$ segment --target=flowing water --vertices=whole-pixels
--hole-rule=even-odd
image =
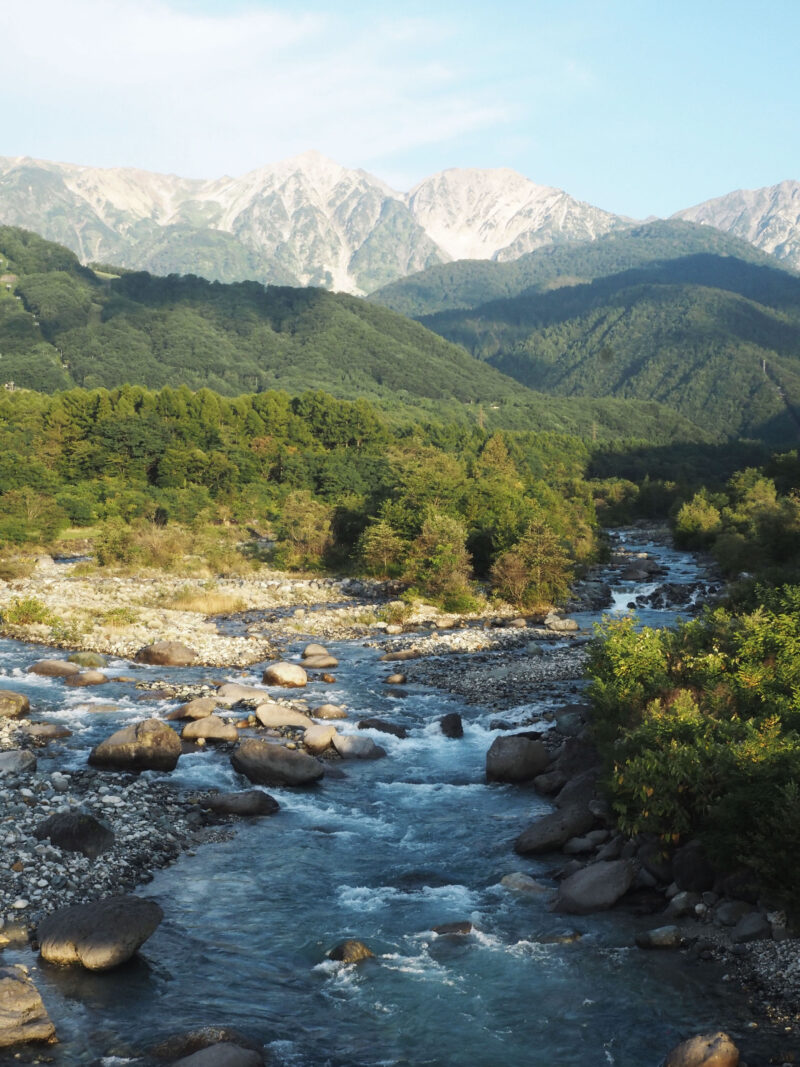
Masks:
[[[510,892],[500,885],[501,876],[519,869],[547,883],[558,858],[522,859],[510,847],[518,832],[549,805],[530,788],[484,784],[485,754],[495,734],[488,711],[427,688],[411,686],[403,699],[386,689],[379,650],[343,641],[327,645],[340,660],[336,684],[310,683],[308,703],[344,703],[351,712],[342,732],[368,713],[407,727],[407,740],[370,732],[389,754],[382,761],[345,763],[347,777],[307,790],[269,789],[282,806],[275,817],[242,822],[233,840],[198,847],[139,891],[162,905],[166,917],[134,963],[101,976],[44,966],[35,976],[62,1041],[49,1054],[57,1064],[122,1063],[161,1037],[205,1024],[233,1026],[266,1046],[277,1065],[431,1065],[494,1067],[500,1063],[525,1063],[536,1067],[655,1066],[673,1045],[693,1031],[744,1026],[744,1005],[717,968],[670,953],[647,953],[632,947],[635,930],[645,921],[620,912],[577,918],[551,913],[542,896]],[[142,718],[142,706],[128,682],[103,686],[102,696],[64,689],[60,682],[22,673],[43,650],[4,640],[0,645],[3,685],[26,691],[47,719],[68,722],[74,733],[53,762],[83,767],[88,748],[122,722]],[[171,780],[188,787],[245,788],[224,755],[205,751],[183,756]],[[348,936],[366,941],[378,958],[353,966],[332,963],[325,952]],[[689,556],[638,543],[668,564],[672,581],[694,581],[703,573]],[[460,711],[466,728],[463,740],[444,738],[437,721],[447,711]],[[137,674],[194,681],[210,671],[136,667]],[[468,937],[436,936],[433,925],[469,919],[476,929]],[[617,582],[614,599],[620,611],[643,586]],[[119,704],[117,713],[97,715],[85,709],[88,701]],[[673,620],[669,612],[642,612],[649,625]],[[260,683],[260,669],[231,677],[235,681]],[[5,957],[35,965],[30,951],[8,952]],[[599,616],[577,616],[585,627]]]

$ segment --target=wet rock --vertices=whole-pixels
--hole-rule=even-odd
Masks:
[[[150,1054],[155,1058],[172,1061],[221,1043],[228,1043],[254,1051],[260,1050],[256,1045],[241,1033],[231,1028],[215,1026],[204,1026],[169,1038],[150,1049]]]
[[[310,643],[303,649],[302,656],[303,659],[318,656],[325,656],[329,655],[328,649],[323,645],[316,643]]]
[[[70,852],[79,852],[91,859],[95,859],[115,844],[115,833],[106,825],[90,814],[81,812],[60,812],[49,817],[38,824],[32,833],[37,840],[49,839],[54,846]]]
[[[199,697],[191,700],[181,705],[165,716],[166,721],[177,721],[185,719],[196,720],[212,715],[219,703],[218,699],[211,697]]]
[[[440,936],[464,936],[470,934],[474,928],[472,922],[466,921],[455,921],[442,924],[432,927],[432,931]]]
[[[356,963],[368,958],[374,958],[374,953],[362,942],[354,939],[350,939],[339,943],[329,951],[328,955],[330,959],[348,964]]]
[[[333,704],[325,703],[327,704],[320,705],[313,709],[311,713],[314,718],[325,720],[339,720],[347,718],[347,712],[342,708]]]
[[[183,728],[181,736],[184,741],[192,741],[200,739],[223,742],[234,742],[238,740],[238,731],[235,725],[226,721],[215,715],[211,715],[188,722]]]
[[[219,1042],[173,1062],[173,1067],[263,1067],[264,1061],[263,1057],[259,1052],[228,1042]]]
[[[0,718],[20,718],[26,715],[30,710],[30,703],[28,698],[22,694],[7,690],[0,690]]]
[[[458,739],[463,737],[464,732],[462,719],[460,715],[454,711],[441,717],[440,722],[440,727],[444,736],[453,739]]]
[[[385,684],[390,685],[402,685],[406,684],[406,675],[402,673],[394,673],[385,678]]]
[[[594,798],[597,784],[597,774],[593,769],[573,778],[565,784],[556,797],[554,802],[558,808],[573,808],[577,807],[589,809],[590,804]]]
[[[413,649],[404,649],[394,652],[387,653],[380,657],[380,662],[400,662],[420,658],[422,654],[420,651]]]
[[[67,677],[71,675],[79,673],[80,669],[78,665],[65,660],[51,659],[44,659],[36,662],[27,668],[27,672],[46,677]]]
[[[89,669],[101,669],[107,665],[107,661],[106,657],[98,653],[89,651],[80,651],[67,656],[67,661],[78,665],[79,667]]]
[[[189,666],[195,664],[198,659],[198,655],[195,651],[179,641],[164,640],[145,646],[138,651],[134,658],[136,662],[150,665],[171,666]]]
[[[334,656],[327,655],[321,655],[309,656],[303,659],[303,667],[312,670],[319,670],[334,669],[339,666],[339,661]]]
[[[225,683],[216,690],[216,702],[229,706],[241,703],[250,704],[256,704],[263,703],[269,699],[269,694],[263,689],[251,686],[247,686],[236,683]]]
[[[398,738],[403,739],[407,738],[407,732],[404,727],[376,718],[367,718],[359,721],[357,725],[359,729],[373,729],[380,732],[387,733]]]
[[[645,931],[641,931],[636,934],[635,940],[638,947],[644,949],[672,949],[680,947],[681,941],[680,929],[674,925],[668,925]]]
[[[714,915],[714,921],[719,925],[734,927],[742,917],[748,914],[753,910],[750,902],[738,901],[724,901],[715,908]]]
[[[172,771],[176,765],[181,753],[181,739],[167,724],[159,720],[148,719],[117,731],[92,749],[89,756],[89,764],[100,768],[133,771],[151,770]]]
[[[219,794],[210,797],[204,802],[204,806],[217,814],[235,815],[240,816],[271,815],[279,810],[279,803],[268,794],[260,790],[256,789],[231,793]]]
[[[755,911],[741,917],[734,928],[731,937],[734,944],[740,944],[752,941],[772,938],[772,927],[765,915],[759,912]]]
[[[8,1048],[32,1042],[45,1042],[49,1044],[57,1040],[55,1028],[48,1015],[39,993],[23,965],[0,967],[0,1048]]]
[[[520,782],[530,780],[543,772],[549,761],[547,752],[542,742],[520,735],[508,735],[495,737],[487,753],[486,760],[486,781],[507,782]]]
[[[699,894],[686,891],[679,891],[671,897],[664,914],[673,918],[679,918],[695,914],[695,906],[702,901]]]
[[[163,917],[163,911],[156,902],[133,896],[118,896],[88,904],[81,904],[55,911],[39,924],[37,935],[42,957],[49,962],[64,965],[80,964],[89,970],[100,971],[113,968],[130,959],[157,928]]]
[[[334,747],[343,759],[360,759],[371,760],[386,757],[386,751],[369,737],[355,735],[340,735],[336,733],[332,739]]]
[[[683,1042],[671,1051],[664,1062],[664,1067],[736,1067],[739,1063],[739,1051],[729,1036],[722,1031],[715,1034],[706,1034],[695,1036]]]
[[[542,853],[558,849],[571,837],[579,836],[591,829],[594,824],[594,818],[586,809],[576,808],[567,808],[546,815],[538,819],[522,832],[514,842],[514,849],[517,853],[525,855]]]
[[[700,893],[713,888],[715,880],[715,872],[705,854],[701,843],[696,841],[689,843],[676,851],[672,861],[672,876],[679,889]]]
[[[26,734],[30,737],[41,741],[45,741],[69,737],[72,736],[72,731],[61,725],[53,723],[35,723],[24,728]]]
[[[518,892],[535,893],[539,894],[549,892],[548,888],[522,872],[513,872],[502,877],[500,883],[504,888]]]
[[[305,729],[313,725],[313,720],[307,715],[295,710],[276,703],[264,703],[257,707],[255,713],[256,717],[263,727],[275,729],[286,727],[296,727]]]
[[[631,887],[634,876],[634,865],[625,859],[592,864],[571,875],[559,886],[555,910],[571,914],[587,914],[612,907]]]
[[[0,777],[7,775],[16,775],[34,771],[37,765],[37,760],[33,753],[24,749],[11,749],[0,752]]]
[[[312,784],[322,778],[325,772],[322,763],[305,753],[259,739],[247,739],[241,743],[231,756],[231,762],[235,770],[243,774],[252,782],[258,784],[278,786],[299,786]]]
[[[107,683],[109,679],[104,673],[94,670],[88,670],[64,678],[64,684],[68,686],[77,688],[94,686]]]
[[[304,688],[307,684],[307,673],[300,665],[284,662],[280,662],[271,665],[264,671],[262,680],[265,685],[276,686],[287,688]]]
[[[333,739],[337,732],[335,726],[320,724],[315,724],[304,731],[303,742],[308,752],[314,755],[318,755],[333,745]]]

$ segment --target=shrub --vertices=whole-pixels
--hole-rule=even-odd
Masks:
[[[42,601],[35,597],[13,598],[2,611],[3,622],[8,625],[22,625],[41,624],[50,625],[55,617]]]

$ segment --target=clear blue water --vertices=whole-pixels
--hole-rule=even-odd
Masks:
[[[348,705],[351,725],[366,713],[407,726],[407,740],[371,732],[389,754],[383,761],[343,764],[348,777],[307,790],[269,790],[282,804],[277,816],[245,823],[228,842],[201,846],[140,890],[160,903],[166,917],[135,964],[99,976],[45,968],[36,977],[62,1041],[51,1052],[57,1064],[93,1063],[110,1056],[132,1059],[155,1039],[202,1024],[231,1025],[268,1047],[274,1064],[336,1067],[399,1064],[488,1067],[507,1062],[547,1067],[655,1066],[678,1040],[697,1029],[744,1026],[744,1005],[711,964],[693,965],[671,953],[645,953],[632,946],[637,926],[655,924],[618,912],[576,919],[551,913],[543,897],[511,893],[499,884],[503,875],[520,869],[549,885],[556,858],[527,860],[514,855],[511,845],[518,832],[549,805],[531,789],[484,784],[484,762],[496,714],[427,688],[411,686],[404,700],[387,693],[379,650],[345,642],[328,644],[340,661],[334,686],[313,682],[304,697]],[[129,683],[113,683],[89,694],[22,673],[42,649],[0,641],[0,685],[26,691],[45,719],[68,722],[75,732],[55,761],[83,767],[89,747],[119,724],[154,712]],[[188,787],[243,788],[225,757],[210,750],[183,757],[171,779]],[[357,967],[327,961],[326,951],[347,936],[364,940],[378,957]],[[111,673],[189,679],[225,672],[141,668],[119,661]],[[652,546],[671,566],[671,579],[692,580],[700,573],[694,560]],[[452,709],[462,713],[466,729],[462,741],[443,738],[437,720]],[[432,926],[468,918],[476,928],[468,937],[436,937]],[[119,712],[98,714],[87,711],[87,703],[119,703]],[[237,671],[230,679],[258,683],[261,673],[256,667],[245,678]],[[648,623],[672,619],[668,613],[648,612]],[[6,955],[34,965],[29,952]],[[619,589],[619,600],[627,599],[632,587]]]

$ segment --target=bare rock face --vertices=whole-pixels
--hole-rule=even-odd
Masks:
[[[145,646],[136,653],[135,661],[144,664],[164,666],[189,666],[195,664],[198,659],[198,654],[181,642],[164,640]]]
[[[184,727],[181,735],[183,740],[190,741],[198,739],[225,742],[236,742],[239,736],[237,727],[232,723],[227,722],[214,714],[188,722]]]
[[[278,686],[288,688],[304,688],[307,684],[307,675],[305,670],[299,665],[286,662],[281,662],[270,665],[264,672],[262,681],[265,685]]]
[[[79,812],[61,812],[48,817],[37,825],[34,830],[34,835],[38,840],[49,839],[54,846],[68,851],[79,852],[93,860],[114,845],[115,836],[112,830],[91,815]]]
[[[163,917],[163,910],[153,901],[133,896],[118,896],[87,904],[81,904],[58,910],[45,918],[39,925],[37,933],[41,955],[47,961],[61,965],[79,964],[92,971],[108,970],[129,960],[157,928]]]
[[[668,1055],[663,1067],[736,1067],[739,1063],[739,1051],[729,1036],[722,1031],[715,1034],[697,1035],[681,1043]]]
[[[313,725],[312,719],[303,713],[276,703],[264,703],[257,707],[255,713],[256,717],[263,727],[269,728],[292,727],[307,728]]]
[[[48,1015],[41,998],[25,967],[18,965],[0,968],[0,1048],[7,1048],[31,1042],[45,1042],[49,1044],[57,1041],[55,1028]]]
[[[154,770],[171,771],[176,765],[181,753],[181,741],[177,734],[164,721],[149,719],[121,729],[92,749],[89,756],[90,765],[102,768],[130,771]]]
[[[486,754],[486,777],[488,781],[507,782],[519,782],[532,779],[543,772],[548,763],[548,754],[541,741],[519,735],[497,736]]]
[[[26,715],[30,710],[30,703],[27,697],[22,694],[6,690],[0,690],[0,718],[20,718]]]
[[[255,784],[278,786],[300,786],[312,784],[322,778],[325,772],[323,765],[310,755],[259,739],[247,739],[241,743],[231,756],[231,762],[234,768]]]
[[[27,668],[27,673],[31,673],[42,676],[51,677],[67,677],[71,675],[79,673],[80,667],[75,663],[68,662],[64,660],[50,659],[45,659],[36,662]]]
[[[348,964],[356,963],[368,958],[374,958],[374,953],[362,942],[354,939],[350,939],[337,944],[328,954],[330,959]]]

